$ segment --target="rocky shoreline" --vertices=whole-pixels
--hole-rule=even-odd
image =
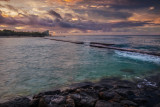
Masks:
[[[0,103],[0,107],[160,107],[160,74],[157,74],[157,75],[149,77],[145,79],[137,79],[133,81],[122,80],[118,78],[107,78],[95,83],[87,82],[80,83],[76,84],[74,84],[67,89],[63,90],[57,90],[42,92],[36,95],[31,99],[30,99],[26,97],[17,98],[13,100],[4,103]]]

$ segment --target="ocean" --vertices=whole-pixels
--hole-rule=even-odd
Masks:
[[[132,80],[138,78],[144,78],[148,76],[153,75],[160,73],[160,57],[158,56],[149,55],[132,52],[128,52],[108,49],[104,49],[92,47],[86,44],[75,44],[66,42],[56,41],[37,37],[33,37],[27,38],[0,38],[0,101],[3,100],[12,98],[16,96],[29,96],[37,93],[42,91],[56,89],[65,87],[74,83],[82,82],[87,81],[97,81],[103,78],[118,77],[123,79]],[[54,37],[49,37],[63,40],[82,41],[87,43],[91,42],[106,43],[114,44],[115,47],[130,49],[137,49],[143,51],[147,51],[151,52],[160,53],[160,36],[133,36],[129,35],[123,36],[106,36],[99,35],[95,36],[76,36]]]

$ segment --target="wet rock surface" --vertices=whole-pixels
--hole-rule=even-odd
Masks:
[[[150,78],[139,80],[133,82],[119,79],[120,78],[111,78],[103,79],[100,81],[96,83],[86,82],[82,83],[74,84],[67,89],[62,91],[63,90],[56,90],[44,92],[42,92],[36,95],[31,99],[29,99],[25,97],[18,98],[4,103],[0,103],[0,107],[159,107],[160,103],[160,79],[156,77],[152,78]],[[158,82],[154,79],[157,78]]]

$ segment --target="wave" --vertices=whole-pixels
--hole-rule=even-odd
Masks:
[[[144,61],[153,62],[159,64],[160,64],[160,57],[158,56],[148,55],[139,53],[131,52],[117,51],[117,50],[114,52],[120,56],[125,57],[132,59]]]

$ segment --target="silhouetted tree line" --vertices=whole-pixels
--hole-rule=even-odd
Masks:
[[[49,36],[49,31],[41,32],[43,33],[39,32],[19,32],[11,30],[9,30],[3,29],[5,30],[0,30],[0,36],[23,36],[36,37],[40,37]]]

